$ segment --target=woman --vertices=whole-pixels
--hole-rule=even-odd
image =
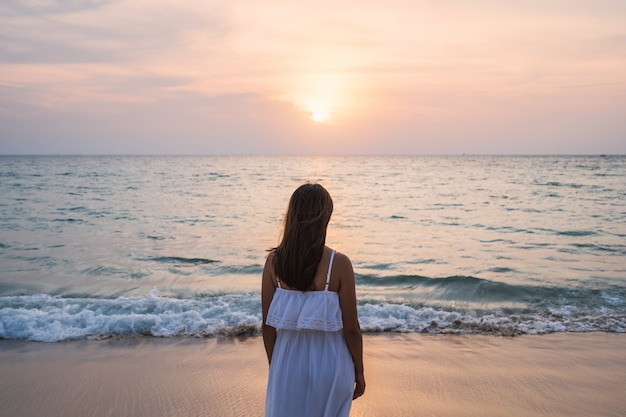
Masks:
[[[292,194],[284,221],[284,229],[281,244],[269,252],[262,277],[263,338],[270,367],[266,398],[265,417],[336,417],[349,415],[352,400],[363,395],[365,388],[362,354],[362,338],[357,315],[354,272],[348,257],[325,246],[326,232],[333,208],[332,198],[320,184],[304,184]]]

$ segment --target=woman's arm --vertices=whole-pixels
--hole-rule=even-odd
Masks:
[[[355,372],[355,388],[353,398],[354,400],[364,394],[365,384],[363,364],[363,348],[362,335],[358,319],[357,310],[357,306],[354,274],[351,262],[347,256],[337,253],[335,257],[335,266],[334,271],[339,278],[339,287],[338,294],[343,317],[343,333],[354,364]]]
[[[265,324],[271,302],[276,289],[273,278],[273,258],[274,254],[270,253],[267,257],[262,277],[262,333],[266,352],[268,360],[268,363],[271,363],[272,355],[276,338],[276,329]]]

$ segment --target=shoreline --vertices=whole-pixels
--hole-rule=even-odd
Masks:
[[[623,386],[626,381],[626,333],[556,333],[545,335],[506,337],[482,335],[433,335],[388,333],[364,335],[364,355],[367,386],[365,395],[353,403],[351,416],[525,416],[621,416],[626,408]],[[151,416],[263,416],[267,363],[261,337],[193,339],[140,337],[127,339],[85,340],[51,343],[0,340],[0,402],[3,415],[20,416]]]

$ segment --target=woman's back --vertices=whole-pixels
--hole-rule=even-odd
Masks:
[[[325,244],[326,231],[333,209],[332,198],[320,184],[304,184],[292,194],[284,221],[283,237],[280,244],[269,252],[263,272],[262,291],[263,339],[270,367],[266,399],[266,417],[296,416],[325,417],[348,416],[352,400],[363,394],[365,386],[362,357],[362,338],[357,316],[354,274],[350,260],[345,256],[328,248]]]
[[[266,320],[266,324],[277,329],[278,333],[273,353],[266,396],[266,417],[296,416],[329,417],[348,416],[352,401],[354,382],[354,365],[343,335],[343,322],[338,293],[329,290],[333,259],[336,252],[332,250],[323,290],[304,292],[282,288],[279,278]]]

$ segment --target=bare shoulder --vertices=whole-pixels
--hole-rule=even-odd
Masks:
[[[341,252],[337,251],[335,252],[334,263],[339,267],[343,267],[347,266],[352,267],[352,265],[351,261],[348,256]]]
[[[356,282],[355,284],[355,278],[352,263],[348,256],[340,252],[336,252],[333,267],[333,273],[338,277],[335,281],[336,288],[332,290],[339,292],[340,302],[345,302],[345,297],[353,298]]]
[[[336,252],[335,255],[333,267],[334,272],[343,279],[343,278],[352,279],[353,281],[353,274],[354,276],[353,270],[352,263],[348,256],[340,252]]]
[[[274,280],[274,252],[270,252],[267,256],[266,259],[265,266],[264,264],[263,276],[270,278],[273,282]]]

